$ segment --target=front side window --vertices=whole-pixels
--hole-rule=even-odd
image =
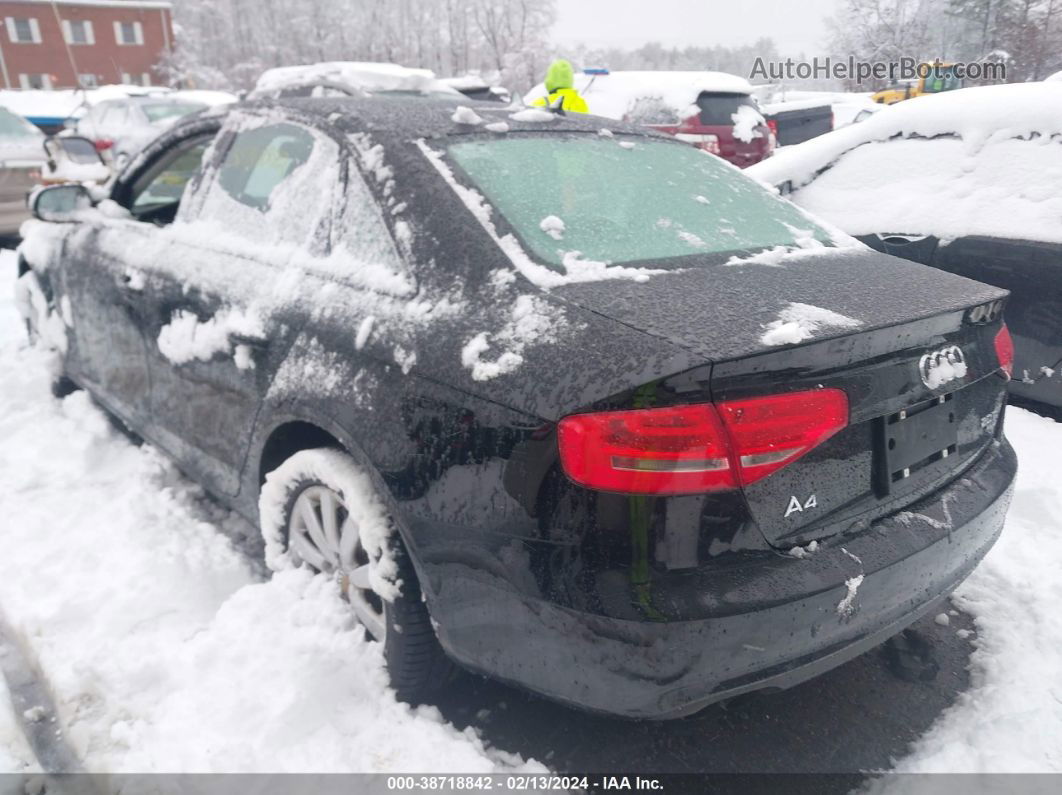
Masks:
[[[174,219],[186,186],[200,169],[204,154],[213,136],[206,136],[188,144],[181,150],[160,162],[157,168],[151,170],[133,186],[131,212],[137,218],[165,223]]]
[[[450,144],[447,152],[538,258],[551,265],[562,265],[568,256],[609,263],[672,259],[691,255],[757,250],[782,245],[799,245],[811,238],[827,243],[831,237],[793,206],[777,197],[721,160],[686,145],[662,140],[623,141],[586,134],[548,135],[472,141]]]

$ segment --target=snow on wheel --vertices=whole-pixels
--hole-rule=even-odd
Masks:
[[[415,700],[439,685],[449,673],[450,664],[439,645],[413,569],[370,478],[355,463],[351,457],[338,449],[322,448],[297,452],[266,476],[259,500],[260,523],[265,543],[267,565],[276,570],[303,565],[335,579],[342,596],[372,639],[382,643],[392,683],[401,699]]]

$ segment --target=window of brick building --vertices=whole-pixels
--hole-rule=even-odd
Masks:
[[[94,31],[91,21],[85,20],[63,20],[62,23],[65,41],[69,44],[80,45],[91,45],[95,43]]]
[[[51,76],[47,74],[33,73],[29,74],[23,73],[19,73],[19,86],[23,89],[52,89],[52,84]]]
[[[10,41],[14,43],[41,43],[41,37],[38,23],[36,18],[17,18],[7,17],[5,21]]]
[[[120,21],[114,21],[114,29],[116,42],[120,45],[140,45],[144,44],[142,23],[135,21],[130,22]]]

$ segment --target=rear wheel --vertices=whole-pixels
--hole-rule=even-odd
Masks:
[[[267,558],[272,566],[283,565],[274,552],[280,551],[282,560],[334,577],[345,601],[370,638],[381,643],[392,684],[400,699],[417,702],[444,683],[453,668],[438,642],[413,567],[396,533],[388,534],[383,547],[372,548],[373,538],[381,525],[387,526],[378,500],[367,492],[369,480],[360,474],[352,458],[337,449],[317,449],[298,452],[267,476],[260,501],[263,533],[267,543]],[[386,581],[376,572],[386,569]]]

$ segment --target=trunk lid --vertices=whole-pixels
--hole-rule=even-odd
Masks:
[[[1001,325],[999,306],[973,323],[968,308],[1000,302],[1006,291],[903,260],[862,249],[840,249],[782,260],[781,265],[706,265],[655,277],[645,284],[606,282],[571,285],[553,292],[569,301],[686,348],[712,362],[710,378],[699,380],[701,392],[683,394],[680,402],[723,401],[825,387],[843,388],[849,400],[849,424],[845,429],[788,466],[742,489],[750,514],[770,544],[786,549],[834,534],[902,508],[939,487],[967,467],[994,438],[1007,386],[999,371],[993,340]]]

